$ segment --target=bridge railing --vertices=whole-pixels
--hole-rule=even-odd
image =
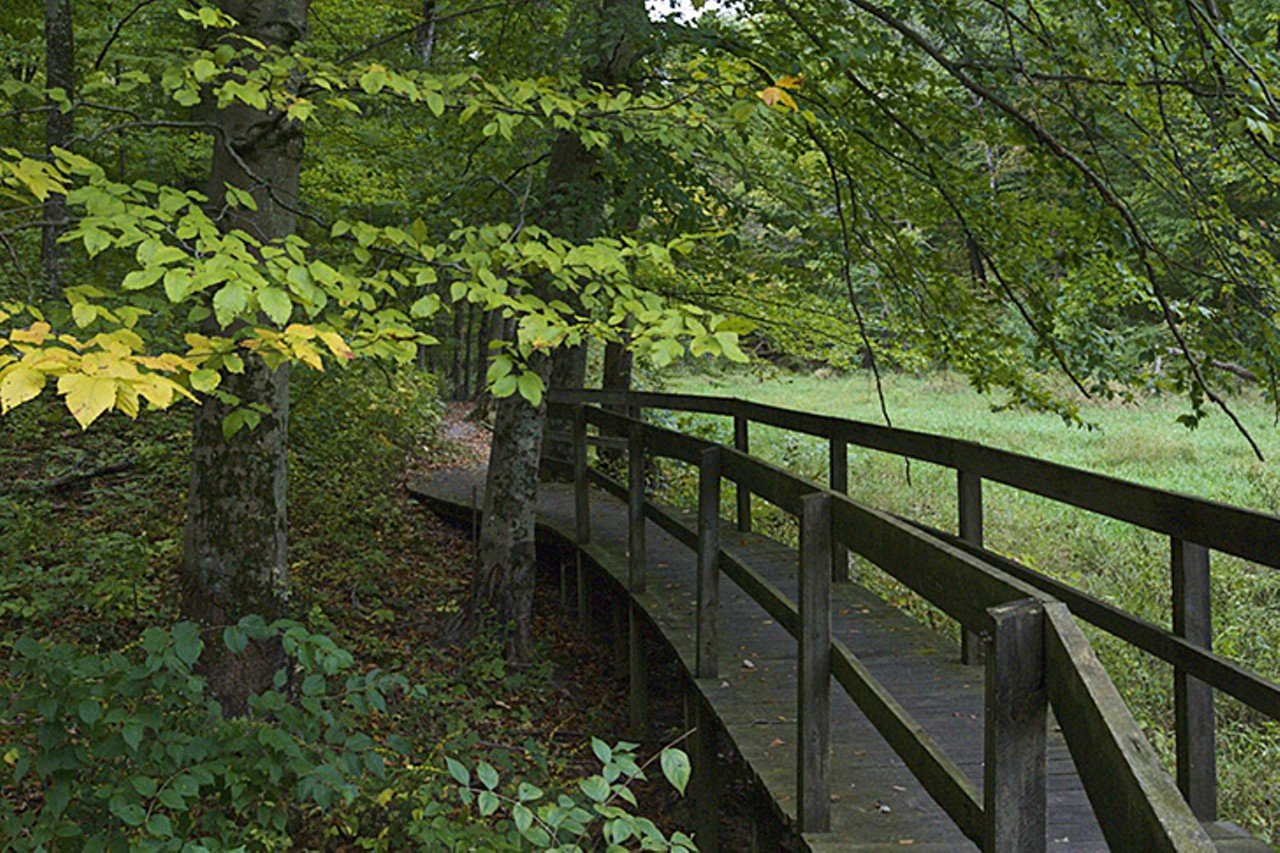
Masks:
[[[994,565],[974,543],[947,540],[911,522],[860,504],[845,495],[750,456],[740,437],[732,448],[656,426],[587,403],[597,401],[636,410],[677,402],[690,411],[701,398],[590,392],[555,392],[552,406],[571,410],[578,543],[590,542],[590,484],[626,500],[629,508],[629,587],[637,595],[645,590],[645,524],[651,521],[697,552],[697,677],[715,677],[718,658],[717,617],[719,576],[728,576],[798,641],[797,815],[802,832],[823,832],[829,827],[829,685],[833,677],[966,836],[990,850],[1041,849],[1045,842],[1046,714],[1050,700],[1107,840],[1118,848],[1207,849],[1212,846],[1194,813],[1156,757],[1065,605],[1023,578]],[[930,735],[846,647],[831,636],[830,585],[847,580],[847,566],[834,558],[837,548],[861,555],[958,621],[985,651],[986,709],[983,784],[980,792]],[[721,481],[736,483],[738,494],[754,494],[800,520],[799,600],[794,602],[718,543]],[[699,469],[698,525],[694,530],[668,509],[645,499],[646,459],[668,457]],[[602,436],[626,439],[629,481],[624,485],[588,465],[589,425]],[[749,422],[758,412],[713,399],[708,409]]]
[[[683,411],[731,417],[736,451],[749,454],[751,424],[762,424],[829,441],[829,488],[842,494],[848,487],[847,448],[852,445],[936,464],[956,470],[958,504],[957,535],[905,520],[969,555],[975,555],[1014,578],[1065,603],[1074,615],[1173,667],[1177,785],[1202,821],[1217,819],[1215,689],[1273,719],[1280,720],[1280,685],[1213,651],[1210,594],[1210,552],[1219,551],[1272,568],[1280,568],[1280,517],[1146,486],[963,440],[722,397],[640,392],[558,391],[557,402],[623,406],[636,415],[647,409]],[[1171,631],[983,548],[983,483],[988,480],[1165,535],[1170,539]],[[737,492],[737,522],[740,530],[751,530],[750,486]],[[967,662],[978,663],[982,646],[971,631],[965,631],[962,654]],[[837,544],[836,565],[848,564]]]

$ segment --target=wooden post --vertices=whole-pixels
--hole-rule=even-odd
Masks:
[[[984,851],[1033,851],[1046,849],[1047,699],[1044,659],[1044,607],[1033,598],[988,609],[993,626],[986,654],[986,685],[984,758]]]
[[[750,491],[742,484],[738,484],[736,488],[737,514],[737,529],[741,532],[748,532],[752,531],[751,500]],[[743,454],[749,454],[749,422],[744,416],[734,415],[734,446],[737,451]]]
[[[693,805],[696,811],[695,822],[695,841],[700,852],[711,853],[718,850],[719,833],[718,808],[719,792],[716,743],[716,724],[714,714],[694,687],[691,692],[694,712],[693,788]]]
[[[982,478],[963,469],[957,471],[958,477],[958,521],[960,538],[969,543],[981,547],[984,541],[983,526],[983,517]],[[977,665],[983,663],[983,643],[980,636],[962,628],[961,660],[966,665]]]
[[[628,609],[628,637],[629,725],[632,737],[640,743],[645,743],[648,732],[648,718],[647,685],[644,655],[643,628],[639,605],[632,601]]]
[[[805,496],[802,501],[799,582],[798,693],[797,796],[799,832],[825,832],[830,830],[830,716],[829,709],[831,642],[831,496],[818,493]]]
[[[848,444],[843,439],[833,436],[830,440],[829,465],[829,486],[832,491],[842,494],[848,494]],[[849,581],[849,555],[847,547],[833,538],[832,551],[832,580],[836,583],[844,583]]]
[[[629,529],[629,589],[634,594],[643,593],[645,589],[645,516],[644,512],[645,488],[644,436],[642,424],[634,423],[630,426],[628,439],[629,489],[628,525]]]
[[[701,454],[699,466],[696,625],[696,655],[695,678],[714,678],[718,672],[718,648],[717,633],[720,547],[719,540],[722,456],[721,448],[717,445],[705,449]]]
[[[1217,820],[1217,789],[1215,739],[1216,724],[1213,688],[1175,666],[1174,684],[1176,750],[1176,774],[1178,785],[1196,817],[1203,821]],[[1173,537],[1171,544],[1173,630],[1175,634],[1207,650],[1212,650],[1210,562],[1208,549]]]
[[[577,543],[580,547],[588,544],[590,540],[590,523],[587,430],[586,410],[581,404],[573,408],[572,428],[573,432],[573,448],[576,534]]]

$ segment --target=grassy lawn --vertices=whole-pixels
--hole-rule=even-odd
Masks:
[[[952,375],[886,377],[885,392],[894,426],[958,437],[1146,484],[1275,513],[1280,512],[1280,436],[1264,403],[1240,399],[1235,406],[1269,458],[1260,463],[1223,415],[1215,412],[1194,431],[1174,422],[1183,409],[1178,400],[1152,399],[1140,405],[1087,405],[1082,414],[1094,429],[1072,428],[1050,414],[993,411],[993,404]],[[987,545],[1161,625],[1170,625],[1169,543],[1168,538],[989,482],[983,491]],[[1223,815],[1276,843],[1280,841],[1280,725],[1221,696],[1219,703],[1219,757]],[[1214,648],[1272,679],[1280,679],[1280,572],[1216,554],[1213,558]],[[875,387],[867,374],[823,378],[805,374],[744,372],[715,375],[668,376],[663,390],[739,397],[786,407],[882,423]],[[850,448],[850,492],[863,502],[951,529],[956,525],[955,475],[953,471],[872,451]],[[1089,632],[1095,647],[1153,742],[1173,766],[1172,678],[1168,667],[1096,630]],[[767,427],[752,426],[752,451],[800,473],[825,481],[827,461],[826,443]],[[954,626],[871,566],[855,566],[858,579],[953,636]],[[677,425],[728,440],[731,432],[724,419],[671,415]],[[785,540],[795,537],[794,523],[761,504],[756,512],[763,525]],[[678,483],[675,490],[687,495],[688,485]]]

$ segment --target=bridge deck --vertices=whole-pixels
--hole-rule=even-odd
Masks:
[[[795,820],[796,642],[728,578],[721,578],[719,678],[692,680],[789,826]],[[980,787],[983,755],[983,669],[961,665],[957,647],[859,585],[843,584],[833,588],[833,630]],[[831,690],[832,742],[832,833],[805,837],[811,849],[826,851],[890,848],[974,849],[837,684]],[[693,672],[695,649],[694,597],[695,559],[693,552],[651,523],[647,526],[648,590],[634,598],[689,671]],[[1050,848],[1107,849],[1062,737],[1051,731],[1049,742],[1048,819]],[[592,542],[585,550],[585,557],[624,590],[627,576],[627,521],[625,504],[594,489],[591,494]],[[739,533],[726,523],[721,543],[795,601],[797,553],[763,536]],[[443,471],[413,488],[416,495],[441,512],[472,513],[474,496],[483,494],[483,471]],[[572,488],[566,485],[544,484],[539,500],[539,533],[572,545],[574,525]],[[1218,843],[1231,846],[1223,827],[1212,827]],[[696,523],[691,513],[683,519],[691,529]]]

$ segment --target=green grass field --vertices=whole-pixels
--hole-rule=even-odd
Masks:
[[[1071,428],[1054,415],[1013,411],[993,412],[994,399],[982,397],[955,376],[935,375],[926,377],[890,376],[884,386],[894,426],[959,437],[1158,487],[1280,514],[1280,433],[1262,402],[1243,398],[1234,403],[1269,459],[1261,463],[1220,412],[1191,431],[1174,421],[1185,408],[1175,399],[1152,399],[1140,405],[1087,405],[1081,413],[1094,429]],[[1170,625],[1169,543],[1165,537],[989,482],[983,491],[987,545],[1157,623]],[[1219,755],[1223,815],[1280,844],[1280,725],[1219,696]],[[1280,680],[1280,572],[1214,554],[1213,563],[1214,648],[1274,680]],[[739,397],[786,407],[882,423],[874,384],[867,374],[828,378],[779,372],[762,374],[745,373],[667,376],[663,390]],[[864,502],[952,530],[956,528],[955,472],[919,462],[906,466],[900,458],[873,451],[850,448],[850,493]],[[1098,631],[1089,631],[1095,647],[1152,740],[1172,765],[1172,681],[1169,667]],[[767,427],[752,426],[752,452],[815,479],[826,480],[826,443]],[[855,566],[857,579],[953,636],[954,626],[870,565]],[[729,439],[725,420],[675,414],[671,418],[684,428]],[[795,538],[794,523],[762,505],[756,511],[766,529],[785,539]],[[692,484],[676,478],[671,494],[687,498]]]

